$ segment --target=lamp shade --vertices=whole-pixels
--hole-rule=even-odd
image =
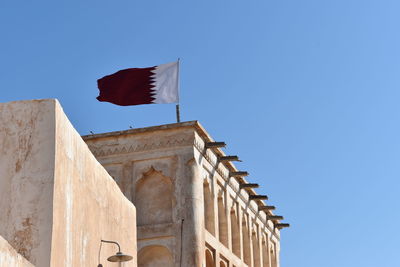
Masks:
[[[116,255],[110,256],[107,260],[111,262],[124,262],[132,260],[133,258],[132,256],[124,254],[121,252],[117,252]]]

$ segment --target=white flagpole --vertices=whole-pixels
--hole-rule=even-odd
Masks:
[[[178,104],[176,106],[176,115],[177,123],[180,123],[180,107],[179,100],[178,100]],[[177,74],[178,90],[178,98],[179,98],[179,71],[180,58],[178,58]]]

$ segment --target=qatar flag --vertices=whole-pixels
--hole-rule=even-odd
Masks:
[[[97,99],[103,102],[109,102],[118,105],[124,106],[146,104],[169,103],[175,103],[179,102],[178,87],[179,61],[146,68],[133,68],[121,70],[113,74],[103,77],[97,81],[100,93]]]

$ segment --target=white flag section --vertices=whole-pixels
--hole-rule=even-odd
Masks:
[[[165,103],[179,103],[179,61],[171,63],[162,64],[155,67],[155,70],[151,70],[154,74],[150,77],[155,81],[151,84],[155,87],[151,88],[153,95],[155,99],[151,102],[160,104]]]

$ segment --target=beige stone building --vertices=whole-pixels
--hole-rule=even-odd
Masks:
[[[193,121],[167,125],[85,136],[83,137],[93,154],[117,182],[125,196],[135,204],[137,210],[138,266],[258,266],[279,267],[279,250],[280,228],[288,225],[279,223],[280,217],[272,214],[270,206],[266,206],[263,200],[266,196],[258,196],[252,187],[257,185],[247,183],[244,177],[247,173],[238,171],[231,161],[238,158],[226,156],[220,147],[224,145],[216,143],[198,122]]]
[[[115,253],[115,247],[104,245],[100,254],[99,247],[101,238],[118,241],[123,251],[135,257],[132,261],[120,263],[120,266],[159,267],[229,267],[279,267],[280,229],[289,225],[281,222],[283,218],[273,214],[274,206],[267,206],[264,200],[268,197],[258,195],[254,190],[258,185],[249,183],[245,177],[248,173],[237,169],[233,163],[238,157],[223,154],[223,142],[215,142],[197,121],[187,122],[85,136],[81,138],[69,123],[57,101],[52,100],[0,103],[0,209],[8,211],[9,216],[0,218],[0,252],[0,266],[12,266],[4,262],[19,262],[14,266],[96,266],[100,262],[105,266],[119,266],[106,261],[106,257]]]

